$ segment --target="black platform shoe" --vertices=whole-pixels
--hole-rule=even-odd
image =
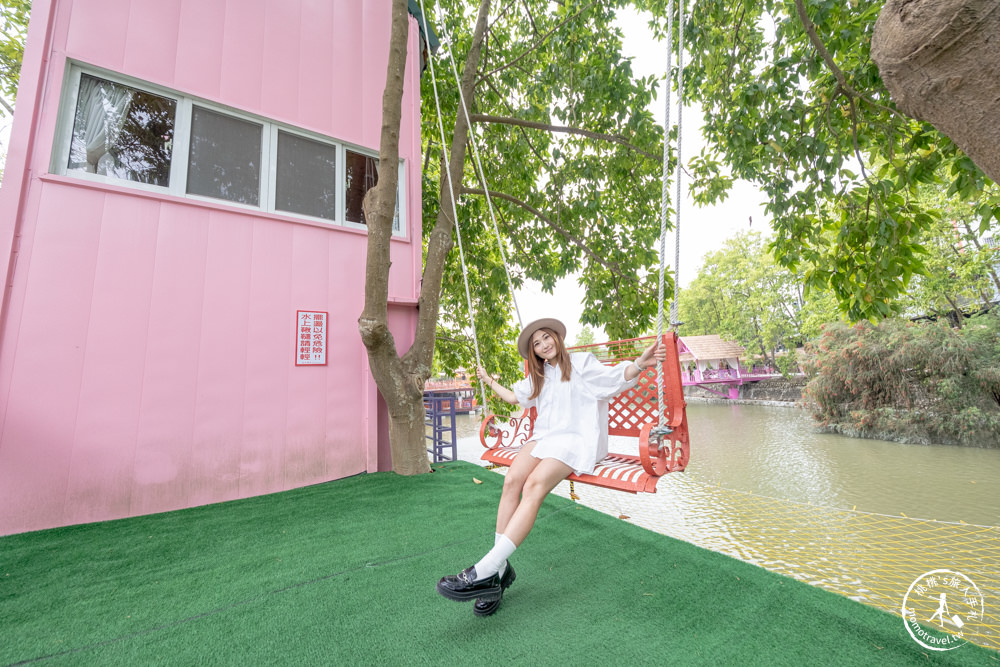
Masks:
[[[501,593],[495,597],[481,597],[477,599],[474,605],[474,615],[482,617],[489,616],[496,612],[502,599],[503,591],[507,589],[513,583],[516,578],[516,574],[510,562],[508,560],[506,569],[501,579]]]
[[[442,596],[455,601],[466,601],[484,597],[489,598],[498,597],[502,592],[501,579],[498,573],[476,582],[475,566],[466,569],[454,576],[446,576],[439,581],[436,588]]]

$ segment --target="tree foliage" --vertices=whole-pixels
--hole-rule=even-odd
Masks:
[[[805,369],[812,377],[804,393],[813,404],[815,418],[830,429],[852,435],[884,438],[918,443],[955,444],[995,447],[1000,443],[1000,317],[992,314],[975,318],[968,327],[957,331],[940,322],[920,324],[889,318],[876,326],[864,321],[852,327],[840,324],[829,326],[816,344],[811,346]]]
[[[489,31],[478,71],[470,112],[487,187],[474,175],[472,158],[467,161],[458,215],[480,349],[491,370],[510,382],[518,377],[521,365],[509,344],[519,328],[510,307],[510,293],[498,242],[491,225],[485,190],[489,192],[515,289],[531,278],[551,292],[559,278],[576,273],[587,287],[581,322],[604,327],[610,337],[628,337],[648,328],[657,310],[656,295],[663,133],[648,108],[659,82],[633,75],[630,63],[622,54],[622,34],[612,21],[623,2],[525,0],[497,3],[491,13]],[[472,365],[471,318],[466,305],[459,253],[450,253],[443,282],[437,353],[453,360],[444,366]],[[446,51],[461,59],[468,50],[472,24],[467,0],[442,0],[442,20],[436,27],[446,46],[436,61],[435,73],[444,127],[452,127],[460,102]],[[432,76],[427,71],[423,77],[424,203],[425,235],[429,240],[440,205],[434,187],[441,175],[441,146]],[[526,321],[549,313],[524,312]]]
[[[0,115],[12,113],[20,74],[31,4],[29,0],[1,0],[0,5],[0,100]]]
[[[582,346],[593,345],[597,342],[595,336],[594,330],[586,326],[581,330],[572,344],[575,346]]]
[[[706,151],[690,163],[703,201],[723,196],[732,177],[748,180],[765,192],[776,235],[773,247],[780,264],[802,273],[807,288],[832,288],[851,319],[879,319],[898,311],[912,276],[925,270],[919,238],[937,214],[915,195],[921,183],[945,183],[950,195],[979,202],[976,210],[979,232],[998,224],[1000,204],[986,177],[956,145],[928,124],[909,119],[896,110],[869,55],[872,30],[883,0],[700,0],[694,4],[684,35],[691,63],[686,68],[685,93],[688,99],[700,102],[704,108]],[[666,0],[648,0],[638,3],[664,17]],[[653,26],[663,32],[664,21],[658,17]]]
[[[804,293],[801,277],[776,263],[768,249],[768,242],[760,233],[751,231],[742,233],[726,241],[719,250],[707,255],[697,277],[680,295],[679,310],[684,322],[683,333],[687,335],[717,334],[740,343],[750,354],[759,356],[766,362],[794,365],[794,355],[777,356],[780,351],[793,351],[806,340],[819,333],[819,324],[839,319],[836,305],[828,292],[813,291],[807,301]]]
[[[911,317],[947,318],[953,326],[961,327],[967,315],[993,308],[1000,297],[1000,248],[985,243],[977,231],[975,202],[956,201],[939,187],[922,188],[921,199],[928,207],[939,211],[930,225],[922,231],[918,240],[926,251],[923,274],[914,277],[909,290],[901,299],[905,313]]]

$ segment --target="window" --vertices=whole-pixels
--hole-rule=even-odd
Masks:
[[[259,202],[260,188],[262,135],[263,125],[246,121],[232,116],[193,105],[187,175],[187,193],[205,196],[256,206]]]
[[[366,224],[362,207],[363,200],[368,191],[378,183],[377,158],[346,150],[346,161],[345,187],[346,195],[346,220],[358,224]]]
[[[103,175],[112,178],[163,186],[168,186],[176,110],[176,104],[174,100],[83,73],[80,78],[66,169]]]
[[[279,130],[277,134],[277,168],[275,206],[276,210],[298,213],[333,221],[337,219],[337,147]]]
[[[346,204],[346,220],[351,223],[367,225],[362,207],[363,200],[368,191],[378,183],[378,159],[374,157],[355,152],[351,150],[346,150],[346,172],[345,176]],[[400,172],[393,226],[394,233],[399,231],[399,202],[403,198],[402,177],[402,172]]]
[[[378,183],[379,162],[376,154],[327,138],[258,117],[214,105],[118,75],[72,64],[69,69],[51,166],[56,173],[186,197],[210,198],[262,211],[309,218],[331,224],[362,228],[366,225],[362,205],[365,194]],[[399,201],[405,201],[404,163],[401,159],[393,235],[405,236]]]

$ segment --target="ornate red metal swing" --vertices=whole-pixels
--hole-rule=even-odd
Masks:
[[[569,476],[572,481],[633,493],[655,492],[660,477],[667,473],[684,471],[689,459],[689,437],[680,367],[676,331],[664,333],[662,338],[667,354],[663,367],[664,426],[657,429],[657,365],[652,366],[642,373],[637,386],[612,400],[609,407],[609,435],[639,437],[639,455],[611,453],[596,466],[592,474]],[[509,466],[523,445],[530,441],[536,412],[531,408],[516,416],[508,417],[489,414],[484,418],[480,430],[480,441],[486,449],[481,458],[496,465]],[[577,347],[571,350],[595,352],[604,363],[614,363],[635,358],[654,337]]]

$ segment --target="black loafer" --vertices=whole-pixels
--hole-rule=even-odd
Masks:
[[[476,582],[475,566],[465,569],[456,576],[446,576],[439,581],[436,588],[442,596],[455,601],[467,601],[482,597],[490,598],[499,596],[502,592],[501,579],[498,573]]]
[[[501,591],[499,595],[494,598],[486,598],[482,597],[476,600],[474,607],[474,615],[482,617],[489,616],[496,612],[502,599],[503,591],[507,589],[513,583],[516,578],[516,574],[510,562],[508,561],[506,570],[501,578]]]

